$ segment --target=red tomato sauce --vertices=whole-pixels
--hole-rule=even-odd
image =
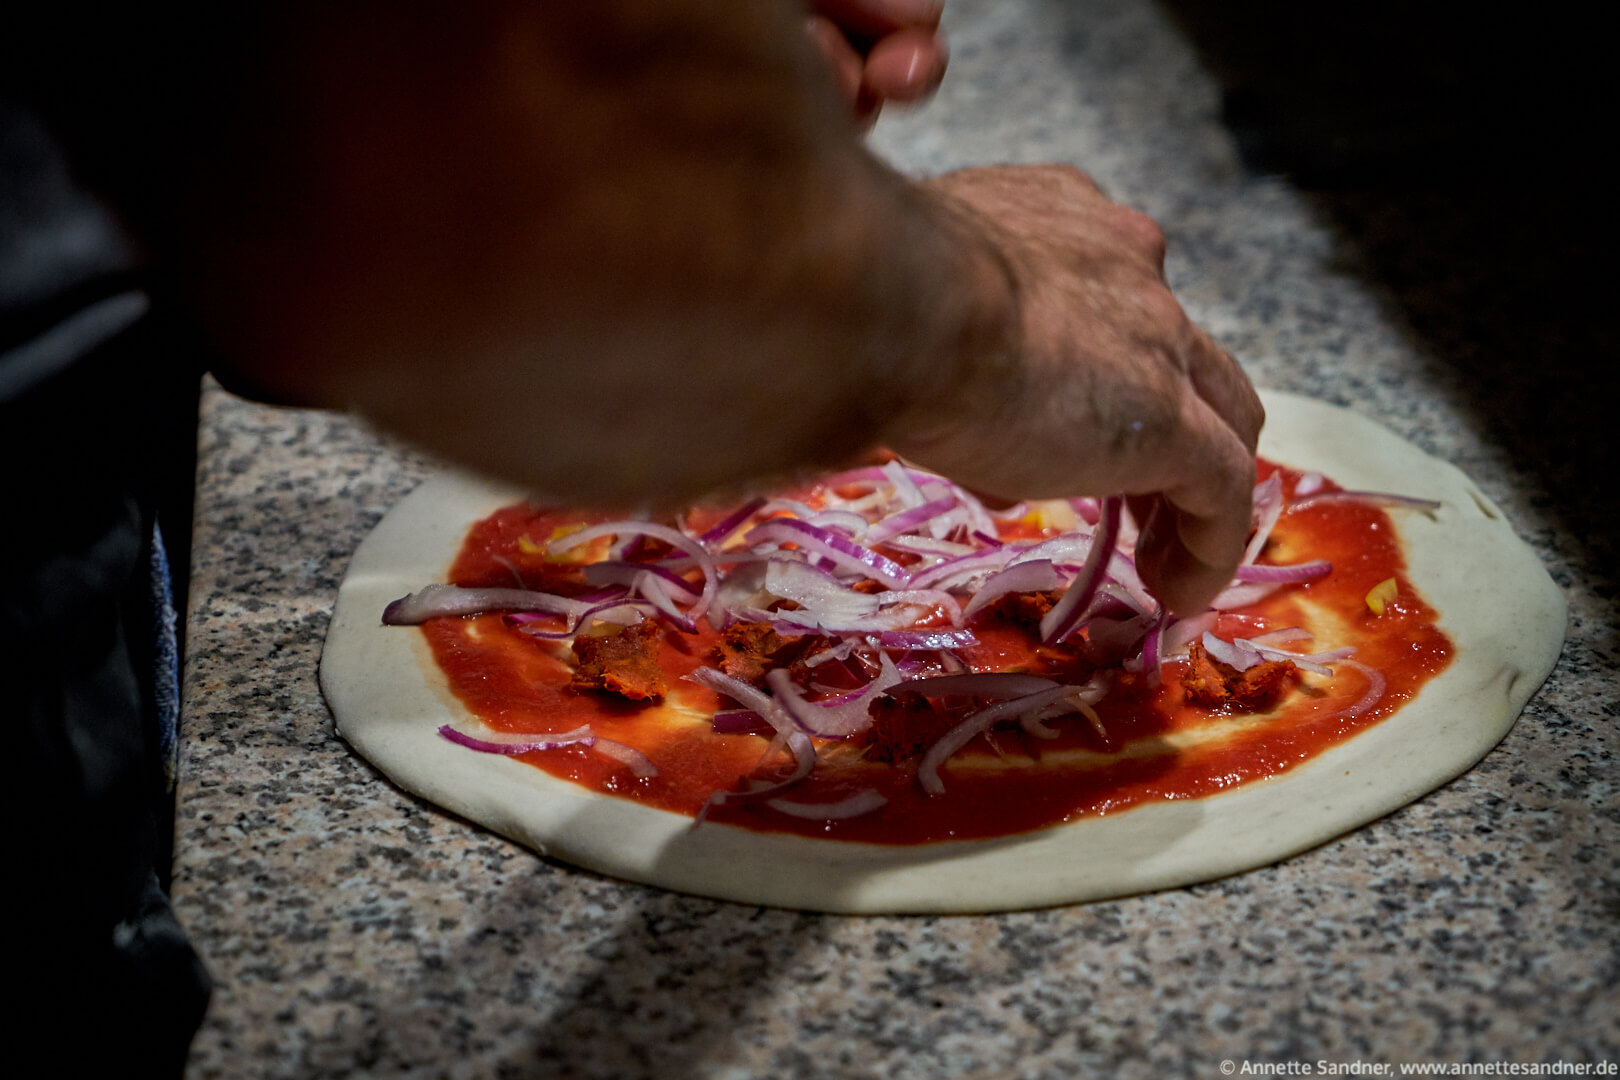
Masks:
[[[1259,713],[1191,706],[1181,690],[1185,662],[1166,662],[1161,686],[1122,672],[1098,708],[1102,734],[1080,715],[1049,722],[1059,736],[1040,740],[1015,728],[995,730],[970,742],[939,769],[946,793],[932,798],[916,782],[916,756],[893,765],[871,760],[856,746],[828,744],[811,775],[783,795],[798,803],[831,803],[873,787],[889,801],[876,812],[833,822],[787,816],[759,802],[734,801],[712,808],[708,819],[760,830],[878,843],[907,844],[1010,835],[1154,801],[1197,798],[1285,772],[1393,714],[1448,664],[1453,651],[1433,612],[1408,581],[1396,530],[1385,511],[1351,503],[1332,503],[1283,514],[1259,562],[1284,564],[1325,557],[1334,565],[1332,575],[1284,590],[1246,610],[1222,615],[1215,634],[1228,639],[1303,623],[1318,632],[1301,652],[1354,644],[1356,660],[1381,670],[1389,685],[1376,707],[1350,719],[1337,715],[1363,697],[1367,679],[1346,664],[1333,677],[1296,680],[1275,708]],[[760,767],[769,740],[759,735],[713,734],[706,714],[734,703],[680,678],[697,666],[711,664],[715,632],[703,621],[696,636],[667,629],[659,646],[672,691],[661,704],[636,704],[606,692],[569,690],[568,644],[544,642],[491,615],[430,619],[422,628],[452,690],[471,712],[496,731],[563,732],[588,722],[597,734],[633,745],[658,765],[657,776],[638,780],[625,765],[581,746],[532,752],[519,759],[564,779],[657,808],[695,817],[714,791],[744,789],[744,778],[775,779],[792,769],[785,754]],[[463,586],[522,586],[576,596],[590,592],[577,562],[546,558],[543,547],[555,532],[585,520],[578,515],[520,505],[505,508],[472,526],[448,578]],[[1049,670],[1025,631],[1009,624],[973,627],[982,644],[960,654],[978,669]],[[1382,615],[1373,615],[1364,598],[1375,585],[1393,576],[1399,590]],[[578,549],[586,562],[602,556],[605,540]],[[1300,473],[1280,469],[1290,497]],[[1261,478],[1279,468],[1261,461]]]

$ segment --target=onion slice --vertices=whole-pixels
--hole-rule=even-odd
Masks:
[[[1241,672],[1257,666],[1264,660],[1259,651],[1254,648],[1225,641],[1217,637],[1211,632],[1205,631],[1201,638],[1201,643],[1206,653],[1215,659]]]
[[[794,518],[776,518],[755,527],[745,534],[745,542],[754,545],[765,540],[793,543],[804,549],[825,557],[838,565],[893,587],[900,587],[907,583],[910,574],[903,567],[884,556],[830,531]]]
[[[1360,699],[1350,706],[1331,715],[1328,719],[1350,719],[1361,715],[1377,705],[1382,698],[1387,687],[1387,680],[1383,673],[1374,667],[1353,660],[1345,659],[1339,662],[1343,665],[1353,668],[1362,674],[1368,680],[1368,686]]]
[[[881,520],[868,529],[864,539],[869,544],[877,544],[897,535],[909,533],[956,508],[958,504],[954,498],[945,497],[930,501]]]
[[[1253,494],[1253,505],[1257,523],[1241,560],[1241,565],[1246,566],[1255,562],[1284,508],[1281,474],[1275,472],[1265,480],[1256,485]]]
[[[548,549],[553,552],[565,551],[605,535],[618,535],[639,534],[659,539],[682,551],[694,559],[703,576],[703,585],[697,601],[687,610],[687,617],[694,621],[704,614],[712,602],[717,586],[718,573],[712,557],[700,542],[671,527],[648,522],[627,519],[607,522],[580,530],[551,542]]]
[[[967,619],[1009,594],[1046,592],[1056,589],[1063,580],[1051,560],[1036,559],[1011,565],[991,575],[978,589],[963,610],[963,618]]]
[[[1324,559],[1315,559],[1303,563],[1284,565],[1265,565],[1247,564],[1238,566],[1235,576],[1236,581],[1244,583],[1275,583],[1296,584],[1318,579],[1332,573],[1332,563]]]
[[[887,798],[873,788],[867,788],[845,799],[830,803],[807,803],[778,798],[768,800],[766,805],[777,811],[791,816],[812,820],[842,820],[874,812],[888,803]]]
[[[718,548],[743,524],[751,518],[764,505],[766,500],[762,495],[748,501],[698,537],[698,542],[708,548]]]
[[[902,682],[902,677],[886,653],[879,653],[881,672],[858,692],[832,704],[814,703],[804,698],[786,670],[779,668],[767,673],[766,680],[774,695],[774,699],[802,730],[816,737],[832,739],[847,738],[871,726],[870,706],[874,700],[892,687]]]
[[[497,611],[531,611],[576,615],[591,606],[586,602],[543,592],[511,588],[472,588],[443,584],[427,584],[417,591],[388,604],[382,615],[382,622],[389,626],[416,625],[433,617],[473,615]]]
[[[438,733],[447,740],[479,752],[515,756],[534,751],[555,749],[572,745],[590,746],[598,740],[588,725],[563,733],[545,733],[523,734],[491,732],[482,737],[470,735],[448,723],[438,728]]]
[[[917,775],[919,783],[929,795],[943,795],[944,785],[938,774],[939,767],[952,755],[999,720],[1011,718],[1039,710],[1080,689],[1072,686],[1061,685],[1045,690],[1011,699],[978,711],[951,729],[930,748],[919,764]]]
[[[644,779],[658,776],[658,769],[648,756],[640,750],[618,741],[601,737],[597,737],[592,748],[598,753],[627,765],[636,777]]]
[[[1079,574],[1058,603],[1041,619],[1040,630],[1042,640],[1049,643],[1061,641],[1076,629],[1102,578],[1102,573],[1117,540],[1122,506],[1122,496],[1109,496],[1103,501],[1100,521],[1093,536],[1091,549]]]

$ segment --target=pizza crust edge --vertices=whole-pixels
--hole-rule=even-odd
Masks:
[[[1453,663],[1397,714],[1287,773],[1202,799],[1157,803],[1014,837],[902,847],[823,840],[705,823],[580,788],[520,762],[453,746],[436,734],[439,725],[466,714],[450,695],[420,633],[379,625],[386,603],[444,575],[470,523],[522,495],[465,474],[436,475],[396,506],[358,548],[342,584],[323,653],[319,680],[342,736],[400,787],[553,858],[613,876],[674,890],[753,904],[852,913],[979,913],[1078,902],[1196,883],[1267,865],[1342,835],[1415,800],[1469,769],[1505,735],[1560,655],[1567,615],[1565,599],[1528,546],[1464,474],[1351,411],[1287,393],[1261,392],[1269,415],[1260,453],[1295,468],[1319,470],[1345,486],[1441,499],[1438,513],[1395,512],[1412,579],[1457,646]]]

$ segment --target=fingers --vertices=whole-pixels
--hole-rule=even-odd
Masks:
[[[1189,615],[1202,610],[1229,583],[1250,533],[1255,447],[1265,414],[1238,363],[1190,321],[1163,280],[1164,234],[1150,218],[1110,202],[1084,173],[1066,166],[1022,166],[961,171],[938,178],[930,186],[983,228],[982,236],[997,249],[1012,283],[1013,328],[1004,353],[989,349],[984,356],[1012,359],[983,367],[970,383],[933,406],[951,419],[895,435],[894,445],[977,486],[1015,497],[1125,492],[1141,530],[1136,557],[1143,578],[1172,611]]]
[[[838,85],[860,121],[872,121],[885,101],[912,102],[925,98],[937,88],[944,75],[948,55],[938,30],[941,6],[933,0],[812,0],[808,31],[832,67]]]
[[[863,77],[864,86],[880,99],[902,102],[916,101],[933,93],[943,78],[946,66],[946,52],[938,35],[930,30],[913,28],[896,31],[874,44],[867,56]]]
[[[1255,465],[1252,450],[1208,403],[1198,398],[1192,400],[1183,435],[1170,450],[1176,474],[1149,503],[1140,498],[1132,500],[1133,513],[1145,514],[1137,547],[1137,566],[1144,580],[1173,613],[1186,614],[1200,612],[1231,581],[1251,528]]]
[[[1219,346],[1202,330],[1195,327],[1195,337],[1189,350],[1189,375],[1198,394],[1239,438],[1251,456],[1255,453],[1259,435],[1265,419],[1264,408],[1251,382],[1231,354]]]

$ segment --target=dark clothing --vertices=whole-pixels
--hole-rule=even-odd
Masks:
[[[13,1030],[58,1055],[61,1075],[177,1076],[208,997],[207,976],[174,919],[165,894],[170,871],[178,684],[176,592],[164,539],[183,586],[189,561],[190,501],[196,435],[197,353],[165,318],[144,273],[141,254],[109,211],[76,184],[62,156],[35,115],[0,98],[0,520],[7,584],[0,592],[0,658],[12,804],[7,822],[20,854],[7,865],[22,961],[7,965],[24,992]]]

